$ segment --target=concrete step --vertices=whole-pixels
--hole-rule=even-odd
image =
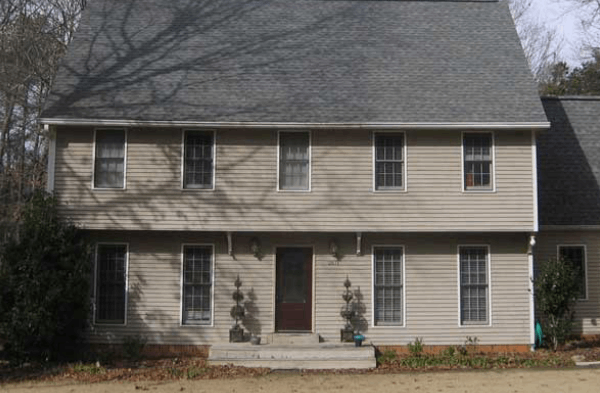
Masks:
[[[312,333],[271,333],[267,343],[277,345],[314,345],[319,344],[320,338],[318,334]]]
[[[277,345],[273,344],[259,345],[253,345],[249,343],[216,344],[210,348],[208,360],[211,365],[221,365],[230,364],[247,367],[261,367],[275,369],[367,369],[376,367],[375,352],[374,347],[369,346],[357,347],[352,344],[318,344],[299,346],[301,345]]]

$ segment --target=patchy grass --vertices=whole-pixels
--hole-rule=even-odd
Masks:
[[[82,363],[62,365],[39,365],[31,364],[20,367],[12,367],[6,362],[0,362],[0,383],[27,381],[93,383],[111,381],[169,381],[185,379],[193,380],[204,379],[225,379],[262,376],[270,373],[270,369],[250,368],[227,366],[209,366],[204,358],[177,358],[134,362],[130,360],[117,360],[112,356],[107,356],[97,362]],[[587,361],[600,360],[600,342],[591,342],[573,341],[557,352],[542,349],[532,353],[509,354],[490,354],[478,353],[476,345],[470,346],[468,351],[461,346],[447,348],[442,353],[434,355],[418,350],[400,356],[393,351],[386,351],[378,355],[378,367],[373,370],[304,370],[301,374],[364,374],[395,373],[409,371],[460,370],[473,369],[556,368],[569,368],[574,366],[573,356],[580,356]]]

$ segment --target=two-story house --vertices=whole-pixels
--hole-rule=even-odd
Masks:
[[[481,345],[527,350],[533,342],[532,252],[537,223],[536,136],[549,126],[505,1],[241,0],[91,0],[58,74],[42,117],[50,132],[49,188],[58,196],[63,214],[81,225],[95,242],[93,342],[119,343],[127,336],[142,334],[154,345],[204,346],[228,340],[235,277],[240,276],[246,311],[243,326],[254,335],[291,332],[317,333],[327,342],[340,342],[343,283],[349,277],[360,317],[357,323],[369,342],[381,346],[404,345],[421,336],[426,345],[457,345],[474,336]]]

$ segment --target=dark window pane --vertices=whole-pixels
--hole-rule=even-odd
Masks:
[[[386,189],[403,188],[403,167],[404,163],[403,159],[404,151],[404,134],[389,134],[375,134],[375,189]]]
[[[184,188],[204,188],[209,189],[213,187],[214,144],[214,132],[189,131],[185,131],[184,164]]]
[[[125,130],[117,130],[107,129],[105,130],[96,130],[96,145],[94,169],[94,187],[99,188],[124,188],[124,181],[125,139]]]
[[[283,190],[309,190],[309,178],[310,162],[309,153],[310,137],[308,132],[280,132],[279,137],[280,147],[279,180],[279,188]]]
[[[96,314],[95,319],[97,323],[123,324],[125,320],[126,290],[126,269],[127,247],[124,245],[98,245],[96,259]]]
[[[464,189],[488,189],[492,188],[491,178],[492,162],[492,134],[488,133],[464,133],[463,138],[464,170]]]
[[[488,284],[487,270],[488,256],[488,252],[487,247],[460,247],[460,297],[461,323],[485,323],[487,320],[487,312],[488,304],[487,300]]]
[[[581,299],[585,299],[587,295],[586,291],[585,262],[585,248],[582,246],[560,246],[559,249],[559,258],[567,263],[571,263],[573,267],[577,273],[577,280],[579,284],[579,288],[580,292],[579,297]]]
[[[402,248],[376,248],[374,251],[374,266],[375,284],[374,288],[375,312],[374,316],[376,325],[397,325],[402,324],[402,301],[403,282],[402,274],[403,252]]]
[[[183,324],[210,324],[211,320],[212,264],[212,247],[208,246],[184,246],[184,253],[183,290]]]

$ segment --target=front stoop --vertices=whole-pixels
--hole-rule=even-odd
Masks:
[[[376,367],[375,348],[371,346],[356,347],[352,344],[329,344],[293,345],[275,344],[253,345],[249,343],[229,343],[212,345],[210,349],[208,360],[211,365],[219,365],[232,364],[236,366],[269,368],[274,369],[370,369]]]

